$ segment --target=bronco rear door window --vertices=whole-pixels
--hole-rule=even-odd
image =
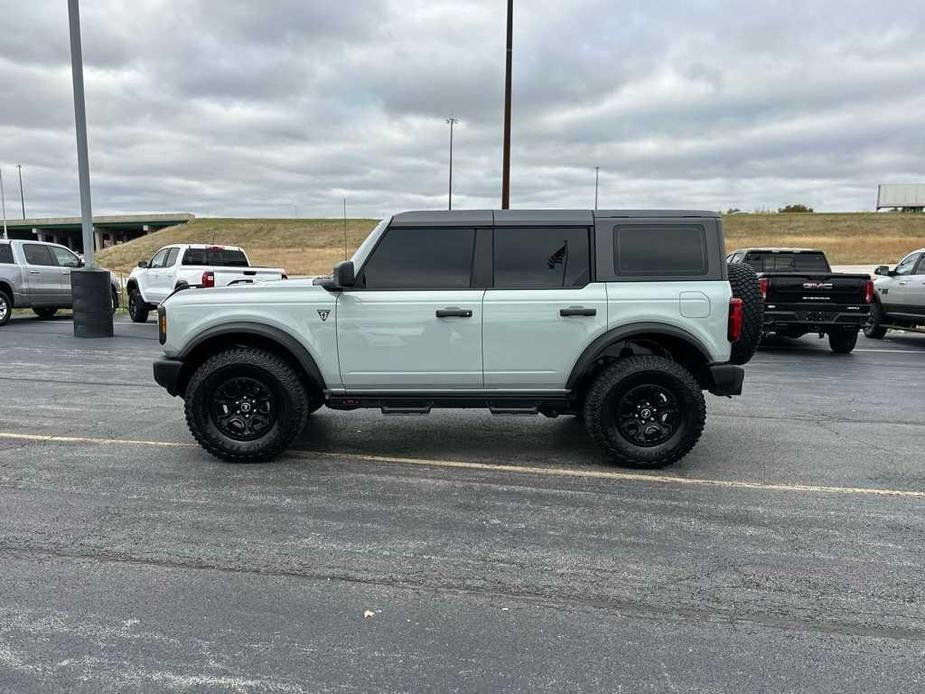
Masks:
[[[494,230],[494,288],[544,288],[581,287],[590,283],[590,262],[589,233],[587,228],[509,228],[499,227]]]
[[[635,277],[652,276],[698,276],[708,274],[708,260],[705,230],[702,226],[694,224],[640,224],[636,225],[616,226],[614,230],[614,258],[616,275]]]

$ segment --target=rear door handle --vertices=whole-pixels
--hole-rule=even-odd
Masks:
[[[588,308],[576,306],[560,309],[559,314],[564,317],[573,316],[596,316],[596,308]]]
[[[472,310],[452,307],[441,309],[436,309],[436,318],[458,317],[463,318],[470,318],[473,314]]]

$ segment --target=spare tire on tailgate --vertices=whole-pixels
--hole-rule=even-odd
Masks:
[[[743,299],[743,324],[740,338],[732,344],[730,363],[738,365],[746,364],[752,358],[760,340],[763,318],[764,305],[757,277],[751,266],[741,263],[729,263],[728,268],[728,277],[731,287],[733,297]]]

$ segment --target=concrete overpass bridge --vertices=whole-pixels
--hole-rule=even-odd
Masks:
[[[194,215],[187,213],[164,213],[160,214],[101,216],[95,216],[93,221],[95,244],[97,250],[132,240],[167,227],[186,223],[193,219]],[[81,220],[78,216],[64,218],[37,218],[21,220],[7,220],[7,227],[9,238],[14,239],[45,241],[64,245],[79,253],[83,252]]]

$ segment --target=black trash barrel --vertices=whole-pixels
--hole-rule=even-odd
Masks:
[[[113,329],[111,277],[108,270],[92,269],[75,269],[70,274],[73,305],[73,324],[75,337],[90,338],[113,337]]]

